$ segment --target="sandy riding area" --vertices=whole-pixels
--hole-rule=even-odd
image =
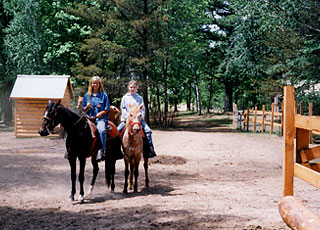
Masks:
[[[199,117],[180,117],[176,122],[176,128],[171,130],[153,130],[153,137],[157,156],[151,160],[149,170],[150,188],[144,188],[144,171],[141,163],[138,193],[123,194],[124,174],[124,161],[117,161],[116,185],[115,193],[111,193],[105,184],[104,175],[104,165],[100,163],[100,171],[93,194],[86,196],[84,204],[68,201],[71,189],[70,174],[68,161],[63,158],[65,147],[63,140],[50,138],[15,138],[13,132],[0,132],[0,229],[7,230],[20,229],[84,229],[88,230],[99,229],[242,229],[288,229],[282,221],[278,211],[278,205],[282,191],[282,160],[283,138],[276,135],[239,132],[225,126],[226,120],[219,116]],[[295,178],[295,195],[314,211],[319,214],[320,206],[319,190]],[[91,162],[87,160],[85,186],[87,192],[92,173]]]

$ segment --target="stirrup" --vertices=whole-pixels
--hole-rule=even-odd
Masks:
[[[105,154],[103,149],[100,149],[97,153],[96,157],[96,161],[101,162],[99,161],[104,161],[105,159]]]
[[[106,131],[111,131],[113,129],[111,125],[107,124],[109,125],[106,125]]]

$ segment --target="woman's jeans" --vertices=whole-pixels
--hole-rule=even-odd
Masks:
[[[107,137],[106,132],[106,122],[104,120],[100,120],[95,123],[97,123],[97,127],[99,134],[103,150],[105,151],[106,149],[106,141]]]

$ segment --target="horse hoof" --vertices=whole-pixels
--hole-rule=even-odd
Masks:
[[[69,201],[72,202],[74,201],[74,195],[71,194],[69,197]]]
[[[114,193],[114,189],[111,189],[111,193]]]
[[[84,203],[84,196],[80,195],[79,196],[78,200],[80,203]]]
[[[90,195],[91,195],[93,191],[93,187],[94,188],[91,184],[88,190],[87,194]]]
[[[123,192],[123,194],[128,194],[128,193],[127,189],[124,189]]]

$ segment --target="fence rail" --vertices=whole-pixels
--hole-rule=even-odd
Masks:
[[[271,107],[271,111],[268,111],[264,108],[267,106],[263,105],[262,110],[258,110],[256,105],[254,109],[250,109],[249,106],[246,111],[242,114],[235,112],[234,125],[238,127],[239,129],[243,129],[249,131],[249,128],[252,123],[253,126],[253,132],[257,132],[257,126],[260,125],[261,129],[261,133],[264,133],[266,131],[266,127],[270,125],[270,133],[273,133],[276,126],[280,131],[282,136],[283,132],[283,120],[282,122],[283,113],[281,112],[276,112],[274,103],[272,103]],[[233,107],[236,108],[236,106]]]
[[[284,141],[283,164],[283,197],[280,202],[279,207],[279,211],[281,216],[284,221],[290,228],[300,230],[304,229],[313,230],[320,229],[320,217],[311,212],[303,203],[294,197],[294,177],[297,177],[314,186],[320,189],[320,164],[312,161],[320,158],[320,147],[318,146],[314,147],[310,146],[310,132],[315,131],[320,132],[320,116],[312,116],[306,116],[297,114],[296,104],[294,100],[294,86],[286,86],[284,89]],[[302,109],[300,106],[300,113],[302,113]]]

